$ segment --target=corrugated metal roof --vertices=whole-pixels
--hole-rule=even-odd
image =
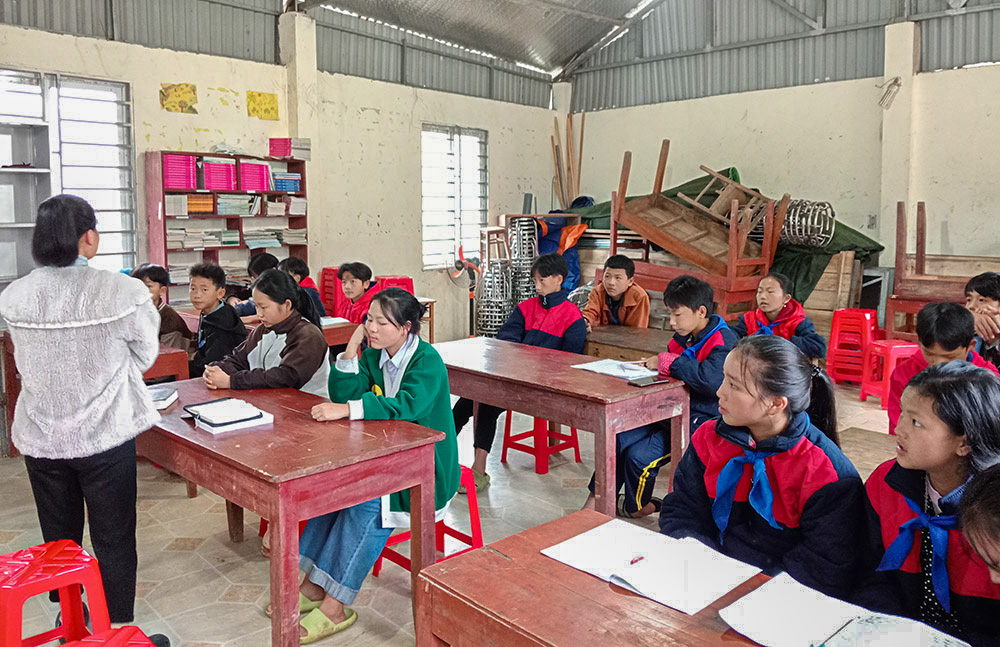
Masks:
[[[105,0],[35,0],[28,2],[21,0],[0,0],[0,23],[29,27],[62,33],[101,38],[109,38]]]
[[[977,63],[1000,62],[1000,10],[995,10],[941,17],[923,21],[921,33],[921,71],[927,71],[955,68]]]

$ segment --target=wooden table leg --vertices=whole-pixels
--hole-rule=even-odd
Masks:
[[[298,565],[299,551],[298,516],[290,497],[283,496],[281,485],[273,491],[277,500],[274,508],[278,511],[270,521],[271,537],[270,575],[272,610],[272,647],[297,647],[300,643],[299,633],[298,590]]]
[[[433,596],[431,590],[432,585],[425,581],[419,581],[418,586],[414,591],[416,647],[447,647],[447,643],[433,634]]]
[[[196,483],[190,481],[186,481],[186,485],[187,493],[188,498],[196,498],[198,494],[198,487]]]
[[[243,508],[229,501],[226,501],[227,517],[230,540],[234,543],[239,543],[244,541],[244,512]]]
[[[411,558],[411,576],[415,630],[417,636],[430,631],[426,626],[427,617],[423,617],[419,612],[417,598],[419,570],[436,562],[434,479],[434,456],[433,445],[422,447],[419,455],[421,479],[419,484],[410,488],[411,516],[411,538],[410,542]]]
[[[615,490],[616,482],[616,435],[606,421],[602,424],[603,429],[594,431],[595,443],[595,510],[614,518],[616,511],[616,494]]]
[[[675,407],[674,416],[670,419],[671,437],[671,452],[670,469],[668,483],[668,491],[672,491],[676,468],[686,448],[690,442],[690,427],[689,402]]]

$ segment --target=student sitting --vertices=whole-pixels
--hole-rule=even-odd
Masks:
[[[964,360],[985,368],[1000,376],[996,367],[987,362],[972,349],[974,345],[974,319],[970,312],[958,304],[939,302],[925,305],[917,315],[916,328],[920,350],[899,364],[890,376],[890,389],[887,404],[890,434],[894,434],[901,410],[900,400],[905,387],[914,376],[930,366],[951,361]]]
[[[1000,586],[1000,497],[996,496],[1000,489],[1000,463],[978,474],[971,479],[960,502],[959,518],[963,533],[970,546],[988,569],[991,583]],[[1000,608],[995,607],[991,610],[982,612],[982,617],[1000,618]],[[992,600],[1000,600],[1000,588],[997,588]],[[993,635],[1000,635],[1000,625],[992,630]]]
[[[648,293],[634,282],[635,265],[632,259],[620,254],[609,257],[604,265],[604,274],[601,283],[594,287],[589,296],[587,305],[582,312],[589,333],[594,325],[620,325],[647,329],[650,309],[650,302]]]
[[[856,567],[857,537],[863,530],[863,484],[856,470],[838,446],[834,394],[828,377],[791,343],[777,336],[753,336],[741,340],[725,360],[724,381],[718,392],[721,418],[707,422],[694,435],[675,472],[673,491],[665,497],[659,520],[660,531],[675,538],[693,537],[720,552],[763,569],[768,574],[784,571],[804,585],[841,598],[850,592]]]
[[[329,363],[327,359],[328,347],[311,301],[303,288],[296,285],[293,278],[280,270],[273,269],[264,271],[253,284],[252,295],[261,323],[250,333],[249,337],[222,360],[211,364],[205,370],[204,379],[209,388],[220,389],[293,388],[324,397],[328,394]]]
[[[166,290],[170,282],[169,275],[166,269],[161,266],[153,264],[142,264],[131,271],[131,277],[141,280],[150,292],[153,304],[159,312],[160,316],[159,339],[160,343],[180,350],[189,351],[193,334],[184,320],[175,310],[168,305],[164,299]]]
[[[1000,462],[1000,380],[987,371],[960,360],[932,366],[911,379],[902,396],[902,414],[897,427],[896,459],[881,464],[867,480],[869,537],[861,574],[868,577],[855,596],[857,601],[874,610],[911,617],[979,646],[995,646],[1000,635],[1000,585],[991,580],[990,568],[977,556],[958,527],[956,515],[965,502],[964,495],[969,479]],[[976,489],[976,499],[998,497],[995,488],[983,493],[981,483]],[[981,538],[971,512],[973,537]],[[968,507],[983,509],[973,501]]]
[[[996,366],[1000,367],[1000,274],[993,272],[985,272],[972,278],[965,286],[966,306],[974,314],[976,337],[976,351],[987,361]]]
[[[827,350],[826,340],[816,332],[813,322],[805,315],[802,304],[792,298],[792,280],[780,273],[772,272],[759,282],[756,297],[758,307],[755,311],[746,313],[732,328],[738,338],[754,335],[776,335],[787,339],[812,359],[825,358]]]
[[[333,402],[316,405],[311,411],[315,420],[404,420],[445,433],[445,438],[435,443],[435,519],[442,519],[448,502],[455,494],[460,478],[457,443],[451,414],[448,375],[443,361],[431,345],[419,338],[420,321],[425,309],[414,296],[397,287],[380,291],[373,299],[366,323],[358,328],[330,374],[330,396]],[[301,628],[302,644],[310,643],[350,627],[357,619],[357,613],[345,605],[352,603],[395,527],[410,528],[408,489],[310,520],[300,538],[300,567],[305,573],[300,589]],[[357,355],[361,341],[367,338],[371,347]]]
[[[207,364],[221,360],[247,338],[246,328],[233,307],[222,301],[226,290],[226,276],[224,270],[216,264],[204,263],[191,267],[189,293],[191,303],[201,314],[194,352],[189,364],[189,370],[192,377],[203,376]]]
[[[561,287],[569,268],[566,261],[558,252],[539,256],[532,265],[531,273],[538,296],[527,299],[517,306],[497,333],[496,339],[575,353],[582,353],[586,336],[585,322],[577,306],[567,300],[568,292]],[[505,409],[480,402],[474,435],[475,458],[472,466],[477,492],[489,487],[490,478],[486,471],[486,461],[495,438],[498,417]],[[473,401],[460,397],[453,409],[455,428],[459,433],[473,415]]]
[[[304,288],[311,299],[313,303],[314,309],[320,317],[325,317],[327,314],[317,287],[310,275],[310,268],[304,260],[296,257],[289,257],[279,262],[277,269],[284,271],[292,276],[300,286]]]
[[[365,263],[354,262],[342,264],[338,269],[337,276],[340,281],[344,294],[351,302],[345,316],[351,323],[362,324],[368,311],[371,300],[378,291],[378,285],[372,281],[372,271]]]
[[[263,253],[251,256],[247,266],[248,274],[252,280],[256,280],[264,271],[277,268],[279,262],[277,258],[269,253]],[[255,323],[259,321],[252,297],[243,302],[236,297],[232,296],[226,301],[235,308],[239,316],[244,319],[244,323]]]

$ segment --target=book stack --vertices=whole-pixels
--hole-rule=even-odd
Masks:
[[[287,208],[287,215],[304,216],[307,212],[307,199],[303,197],[290,196],[286,198]]]
[[[236,160],[229,158],[220,158],[204,157],[202,163],[202,168],[200,172],[199,185],[205,189],[225,191],[230,190],[236,190]]]
[[[227,284],[250,285],[251,280],[245,265],[232,265],[222,264],[221,266],[226,274],[226,280]]]
[[[183,194],[169,194],[164,196],[164,212],[166,216],[188,216],[188,196]]]
[[[241,190],[248,191],[267,191],[272,189],[270,178],[270,168],[268,164],[262,162],[258,163],[254,162],[241,161],[240,166],[240,176]]]
[[[194,416],[196,427],[214,434],[243,429],[266,426],[273,424],[273,415],[257,408],[248,402],[231,398],[222,398],[213,401],[185,407],[184,410]]]
[[[277,217],[288,215],[286,214],[287,206],[285,200],[280,197],[276,197],[267,200],[266,207],[266,214],[269,216],[279,216]]]
[[[270,151],[270,155],[274,157],[289,157],[301,160],[311,160],[311,140],[308,138],[270,138],[269,143]]]
[[[274,228],[267,227],[263,228],[244,229],[244,240],[249,249],[254,249],[261,248],[280,247],[281,243],[279,237],[284,230],[280,228]]]
[[[217,212],[220,216],[227,215],[246,217],[258,215],[260,211],[261,201],[260,196],[251,196],[236,194],[223,194],[218,196],[218,201]]]
[[[307,244],[307,231],[305,228],[297,229],[289,229],[285,228],[282,233],[282,242],[286,245],[303,245]]]
[[[185,284],[189,282],[189,275],[190,267],[186,265],[171,265],[168,269],[171,284]]]
[[[272,172],[274,190],[279,191],[296,192],[300,191],[301,177],[301,173],[281,172]]]
[[[240,246],[240,234],[239,230],[233,230],[227,229],[221,231],[220,240],[222,246]]]
[[[187,196],[187,211],[189,214],[198,213],[212,213],[214,210],[214,200],[212,195],[208,194],[191,194]]]
[[[185,231],[184,227],[168,227],[166,230],[166,241],[167,249],[172,250],[182,249],[184,247]]]
[[[164,189],[195,189],[197,185],[197,177],[195,157],[189,155],[163,154]]]

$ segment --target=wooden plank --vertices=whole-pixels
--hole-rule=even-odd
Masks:
[[[920,201],[917,205],[916,238],[915,272],[918,276],[926,274],[926,211],[924,201]]]
[[[575,159],[575,145],[572,122],[574,117],[571,113],[567,115],[566,124],[566,144],[567,174],[569,189],[569,194],[566,200],[571,203],[578,195],[578,188],[576,184]]]
[[[659,156],[657,169],[654,181],[652,194],[661,194],[669,152],[670,143],[670,139],[664,139],[661,144],[661,148]]]
[[[851,286],[855,279],[854,274],[854,251],[846,251],[834,255],[813,291],[803,305],[809,309],[831,311],[846,307],[852,307]]]
[[[928,254],[925,258],[925,269],[930,275],[969,278],[985,272],[1000,272],[1000,257],[971,256]],[[905,267],[909,273],[914,273],[916,260],[915,254],[906,254]]]
[[[582,163],[583,157],[584,137],[585,121],[586,113],[581,113],[580,120],[580,137],[578,155],[578,160],[576,168],[577,174],[577,188],[579,189],[582,176]]]
[[[905,260],[907,245],[907,230],[906,207],[904,202],[900,201],[897,204],[896,243],[895,256],[894,293],[898,291],[899,286],[902,281],[908,277],[905,270]]]
[[[555,142],[555,138],[553,135],[551,138],[552,151],[554,164],[554,176],[556,187],[556,194],[562,209],[565,210],[567,206],[562,187],[561,178],[561,173],[560,164],[558,156],[558,149]]]

